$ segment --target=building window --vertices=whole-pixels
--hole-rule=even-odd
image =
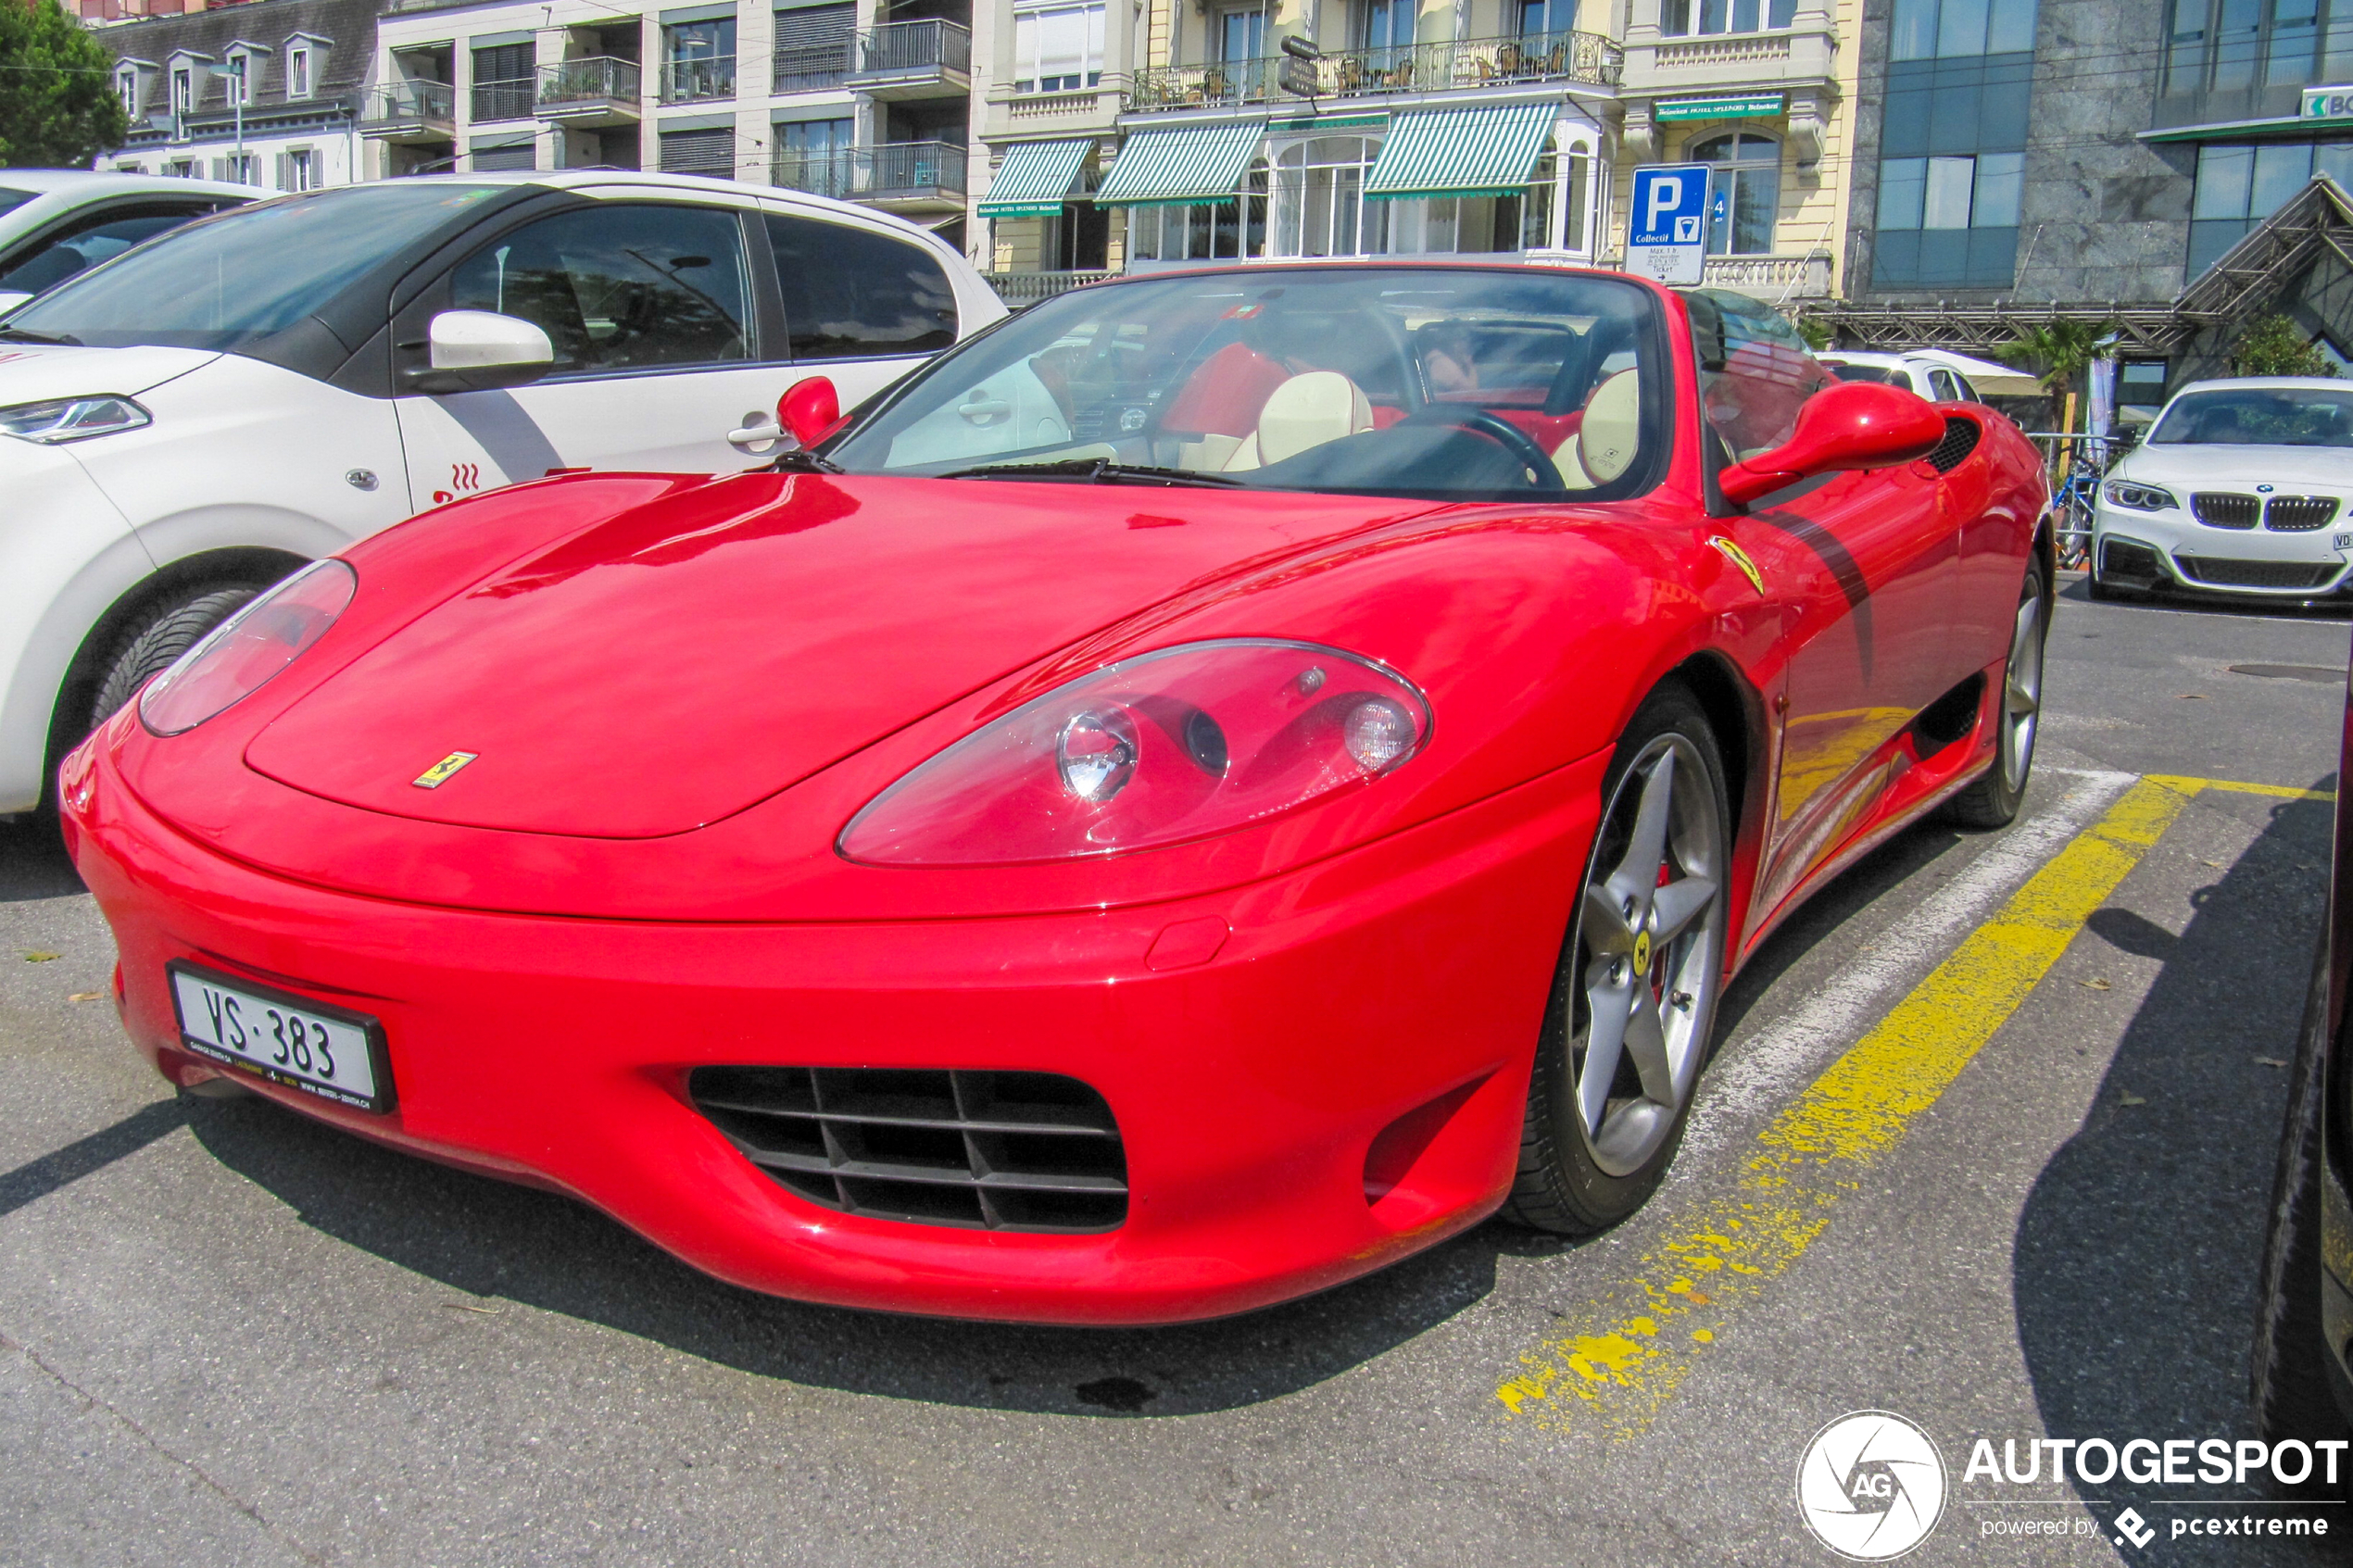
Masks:
[[[673,103],[727,98],[735,95],[736,22],[733,16],[665,26],[663,101]]]
[[[1688,160],[1718,166],[1711,170],[1706,247],[1708,254],[1731,255],[1769,254],[1773,248],[1779,205],[1780,148],[1774,139],[1751,132],[1730,132],[1692,144],[1686,154]]]
[[[1238,201],[1216,204],[1190,204],[1129,207],[1126,213],[1126,257],[1129,263],[1254,259],[1265,254],[1267,203],[1267,171],[1263,165],[1252,172]]]
[[[2168,94],[2242,90],[2269,85],[2298,85],[2344,80],[2353,69],[2353,0],[2171,0],[2163,46]]]
[[[1215,57],[1220,61],[1236,62],[1256,59],[1265,56],[1266,12],[1262,5],[1224,10],[1214,14]]]
[[[194,108],[194,79],[192,70],[185,67],[173,69],[170,77],[170,106],[173,115],[185,115]]]
[[[250,106],[257,102],[258,66],[249,53],[241,51],[229,56],[227,92],[232,104]]]
[[[1378,51],[1410,48],[1415,43],[1416,0],[1364,0],[1357,9],[1354,44],[1363,50]]]
[[[1794,22],[1795,0],[1661,0],[1659,31],[1667,36],[1753,32],[1767,28],[1787,28]]]
[[[1364,178],[1378,150],[1378,140],[1353,136],[1327,136],[1296,143],[1278,150],[1274,158],[1274,255],[1306,257],[1360,255]]]
[[[853,190],[854,120],[847,119],[779,123],[775,127],[775,182],[783,187],[839,198],[849,198]]]
[[[293,99],[306,99],[311,95],[310,51],[307,48],[297,47],[289,52],[287,62],[287,96]]]
[[[1541,158],[1525,190],[1507,195],[1367,200],[1363,194],[1364,180],[1380,147],[1378,137],[1326,136],[1293,143],[1274,152],[1269,202],[1272,223],[1267,254],[1283,257],[1512,253],[1554,246],[1561,183],[1558,159],[1549,151]],[[1569,216],[1560,244],[1571,248],[1587,248],[1584,205],[1589,199],[1592,162],[1581,145],[1570,160]]]
[[[1042,6],[1015,11],[1014,91],[1018,93],[1075,91],[1100,83],[1103,68],[1104,8],[1101,5]]]
[[[535,46],[529,43],[474,47],[472,51],[472,117],[476,122],[532,118],[535,110]]]
[[[2116,398],[2119,410],[2128,422],[2145,423],[2153,420],[2164,403],[2168,367],[2167,361],[2160,359],[2145,361],[2123,361],[2119,368]]]
[[[2199,276],[2249,232],[2254,225],[2271,215],[2317,174],[2326,174],[2353,193],[2353,141],[2316,144],[2271,144],[2250,146],[2203,145],[2198,149],[2186,276]]]
[[[660,137],[660,169],[664,172],[697,174],[722,179],[736,178],[734,132],[730,126],[661,132]]]
[[[1877,226],[1886,231],[2014,228],[2018,223],[2022,187],[2023,153],[2013,152],[1881,160]]]
[[[296,148],[285,154],[283,187],[290,192],[305,192],[318,188],[314,150],[307,148]]]
[[[140,90],[138,74],[135,69],[121,71],[117,78],[118,92],[127,117],[135,119],[140,112]]]
[[[803,91],[838,86],[848,72],[855,26],[855,5],[818,5],[776,11],[775,16],[774,89],[778,92]]]
[[[1891,61],[1964,57],[2032,51],[2037,0],[1896,0],[1890,43]]]
[[[1577,0],[1517,0],[1518,34],[1523,38],[1534,38],[1572,31],[1576,26]]]
[[[258,183],[258,156],[251,153],[228,155],[214,160],[214,177],[224,182],[251,185]]]

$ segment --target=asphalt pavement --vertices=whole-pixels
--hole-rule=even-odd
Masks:
[[[112,944],[62,858],[31,828],[0,830],[0,1562],[76,1564],[1831,1564],[1802,1522],[1794,1484],[1809,1437],[1845,1411],[1892,1410],[1929,1433],[1949,1471],[1944,1517],[1909,1562],[2304,1563],[2347,1561],[2353,1508],[2300,1510],[2334,1523],[2330,1542],[2174,1534],[2174,1521],[2282,1512],[2259,1485],[2026,1483],[1964,1474],[1977,1441],[2240,1439],[2260,1231],[2289,1055],[2321,909],[2350,626],[2340,617],[2089,604],[2070,581],[2053,630],[2042,759],[2024,815],[2004,834],[1918,828],[1851,872],[1774,939],[1739,983],[1683,1158],[1651,1208],[1609,1236],[1574,1247],[1493,1223],[1369,1279],[1307,1301],[1208,1326],[1094,1333],[936,1323],[790,1304],[710,1282],[577,1204],[382,1152],[260,1102],[177,1099],[126,1046],[106,997]],[[1844,1143],[1793,1177],[1787,1151],[1831,1110],[1849,1111]],[[2125,1508],[2156,1532],[2143,1549],[2119,1535]]]

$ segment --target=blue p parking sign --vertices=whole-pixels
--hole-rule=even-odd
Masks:
[[[1627,250],[1627,269],[1667,284],[1697,284],[1703,281],[1705,225],[1709,190],[1708,167],[1700,163],[1641,167],[1634,170]]]

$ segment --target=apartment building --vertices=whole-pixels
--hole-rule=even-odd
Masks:
[[[993,0],[980,135],[992,162],[973,214],[1008,297],[1034,297],[1093,273],[1303,256],[1468,254],[1613,263],[1623,250],[1625,196],[1638,164],[1697,160],[1717,167],[1709,280],[1778,301],[1831,294],[1842,257],[1854,50],[1838,47],[1859,26],[1860,0],[1150,0],[1130,6],[1077,0]]]
[[[341,184],[370,177],[365,146],[358,132],[360,89],[371,63],[377,0],[251,0],[237,6],[91,24],[93,34],[114,56],[114,82],[130,119],[130,132],[123,146],[98,162],[101,168],[229,181],[295,191]]]
[[[959,244],[965,214],[974,75],[969,0],[741,0],[636,9],[607,0],[396,0],[380,22],[373,84],[359,121],[360,135],[379,149],[384,174],[596,167],[660,169],[786,186],[873,205],[937,229]]]

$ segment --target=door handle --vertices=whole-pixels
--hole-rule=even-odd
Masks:
[[[743,427],[727,433],[725,439],[736,449],[748,455],[764,453],[783,437],[784,432],[771,414],[759,413],[747,416]]]

